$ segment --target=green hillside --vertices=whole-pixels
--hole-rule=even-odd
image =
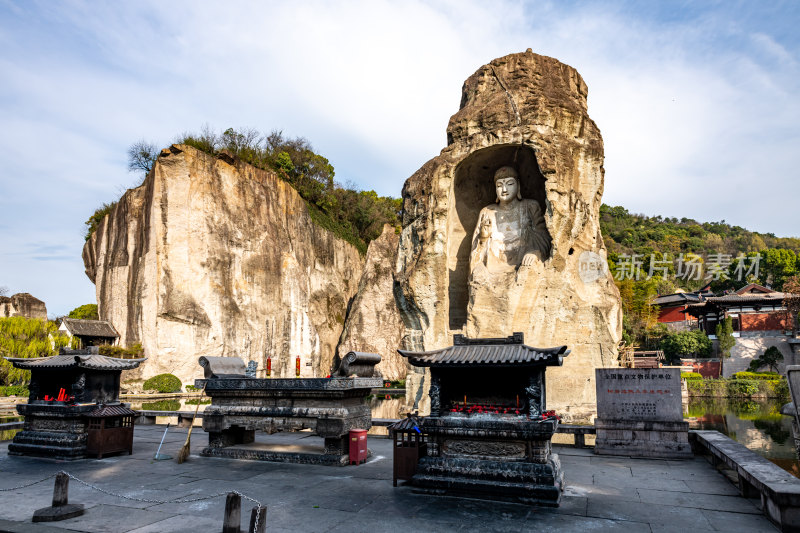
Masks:
[[[800,274],[800,238],[754,232],[724,222],[701,222],[691,219],[632,214],[622,207],[602,205],[600,213],[601,230],[608,252],[609,267],[620,290],[623,306],[624,340],[643,349],[657,349],[670,342],[669,335],[664,326],[657,323],[658,309],[648,303],[657,295],[670,294],[679,290],[694,291],[710,283],[713,292],[722,292],[739,288],[753,282],[780,290],[795,291]]]

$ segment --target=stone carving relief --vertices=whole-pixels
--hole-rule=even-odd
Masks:
[[[441,391],[440,376],[432,376],[431,380],[430,389],[429,395],[431,403],[430,409],[433,416],[439,415],[441,411]]]
[[[73,395],[77,401],[82,401],[84,398],[84,393],[85,389],[86,379],[85,373],[81,373],[79,378],[76,383],[72,385],[72,389]]]
[[[532,419],[541,417],[541,386],[536,382],[532,381],[530,385],[525,389],[528,401],[529,409],[529,417]]]
[[[525,457],[525,444],[521,442],[510,442],[459,440],[448,440],[444,442],[443,451],[447,454],[513,457]]]

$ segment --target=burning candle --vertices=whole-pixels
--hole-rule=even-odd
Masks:
[[[465,393],[464,398],[464,405],[466,409],[467,403],[467,397]]]
[[[516,407],[519,408],[519,397],[520,396],[516,395]]]

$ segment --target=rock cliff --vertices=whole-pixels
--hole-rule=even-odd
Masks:
[[[563,367],[548,370],[547,406],[572,419],[588,418],[595,409],[594,368],[617,366],[617,345],[621,335],[621,308],[619,294],[606,267],[606,252],[598,223],[604,177],[602,137],[587,112],[587,86],[574,68],[529,51],[499,58],[480,68],[464,83],[460,110],[451,117],[447,130],[448,146],[407,180],[403,189],[404,213],[395,277],[398,289],[398,304],[406,329],[403,345],[410,350],[429,350],[451,345],[454,332],[474,337],[502,337],[523,331],[527,345],[542,347],[566,344],[573,350]],[[547,231],[552,240],[549,253],[523,274],[523,270],[494,300],[498,305],[483,305],[472,296],[470,254],[480,209],[495,203],[494,172],[505,165],[518,170],[522,198],[536,200],[542,210]],[[411,389],[425,384],[420,374],[409,376],[409,403],[424,396]]]
[[[357,294],[352,303],[346,320],[337,354],[340,358],[350,351],[363,351],[381,354],[382,360],[377,367],[385,379],[392,380],[405,379],[408,369],[407,361],[397,353],[404,331],[403,323],[396,305],[393,290],[393,273],[399,239],[394,227],[385,225],[381,236],[370,243],[367,254],[364,270],[359,283]]]
[[[290,185],[271,172],[261,170],[223,155],[216,158],[186,145],[174,145],[163,152],[141,187],[127,191],[83,248],[87,276],[95,283],[100,316],[119,330],[122,344],[142,343],[148,360],[141,368],[141,378],[170,371],[186,384],[202,374],[197,362],[199,356],[235,356],[259,362],[259,377],[264,375],[267,357],[271,357],[273,377],[295,377],[295,356],[301,356],[301,376],[327,375],[342,331],[348,303],[356,291],[364,261],[355,248],[312,222],[303,199]]]
[[[45,303],[28,293],[17,293],[10,297],[0,296],[0,317],[10,317],[17,316],[47,320],[47,311]]]

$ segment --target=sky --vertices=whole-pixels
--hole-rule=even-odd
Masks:
[[[46,303],[50,317],[61,315],[80,305],[95,302],[95,287],[85,275],[81,255],[87,218],[103,203],[115,200],[142,177],[127,171],[127,147],[141,139],[166,147],[181,133],[201,129],[252,128],[304,137],[335,166],[337,181],[398,198],[404,181],[445,146],[447,121],[458,109],[463,81],[491,59],[530,48],[577,68],[589,87],[589,113],[603,133],[605,148],[605,202],[638,213],[725,222],[780,236],[799,236],[797,171],[800,152],[800,3],[793,1],[591,1],[388,1],[216,2],[197,1],[0,1],[0,285],[10,293],[29,292]]]

